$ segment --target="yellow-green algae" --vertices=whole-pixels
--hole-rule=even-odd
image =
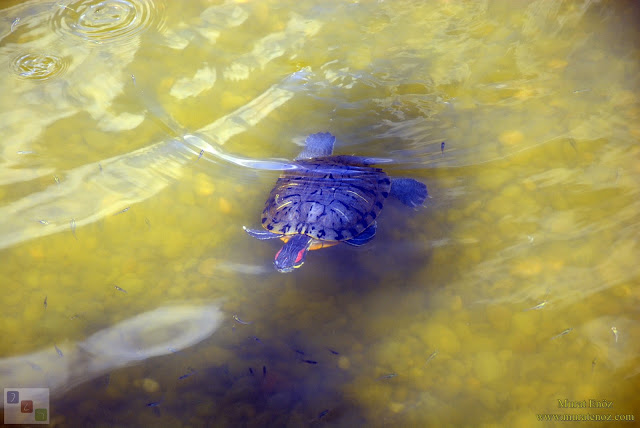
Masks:
[[[53,426],[314,426],[549,426],[536,415],[594,413],[638,415],[639,302],[638,225],[640,175],[637,6],[629,2],[532,1],[254,2],[131,2],[152,5],[153,25],[121,43],[94,43],[62,31],[54,24],[84,3],[7,2],[0,11],[5,30],[2,40],[0,201],[3,281],[0,354],[4,360],[47,349],[57,359],[54,343],[66,351],[99,330],[156,307],[177,302],[204,303],[220,298],[227,319],[210,339],[194,347],[114,371],[52,398]],[[278,173],[235,167],[208,153],[173,152],[167,140],[200,130],[231,154],[254,158],[293,158],[306,134],[328,129],[340,138],[336,152],[398,159],[387,171],[425,180],[432,196],[425,208],[411,212],[389,203],[380,219],[378,237],[362,250],[339,247],[311,253],[302,269],[286,276],[275,273],[270,265],[278,245],[250,240],[240,226],[257,225],[264,200]],[[16,75],[10,61],[32,50],[66,58],[65,69],[45,80]],[[612,400],[614,409],[560,409],[562,400]],[[182,128],[167,129],[166,118],[147,111],[147,103],[160,103]],[[158,414],[146,404],[160,401]],[[52,202],[39,210],[40,197]],[[92,203],[82,216],[73,212]],[[251,324],[234,322],[233,313]]]

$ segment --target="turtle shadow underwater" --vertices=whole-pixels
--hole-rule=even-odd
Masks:
[[[321,290],[325,293],[335,295],[347,291],[361,296],[376,290],[380,291],[385,288],[406,288],[415,286],[415,277],[432,263],[433,251],[431,247],[422,243],[421,232],[406,223],[407,218],[406,207],[390,202],[378,222],[379,227],[375,238],[365,246],[357,247],[346,245],[338,245],[325,251],[313,251],[308,257],[308,261],[303,269],[296,269],[292,274],[296,283],[301,282],[310,293]],[[423,219],[425,214],[411,213]],[[272,249],[277,250],[276,245],[271,245]],[[393,228],[403,227],[401,231]]]

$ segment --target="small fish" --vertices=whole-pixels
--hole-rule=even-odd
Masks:
[[[151,224],[149,219],[145,217],[145,222],[150,229],[151,225]]]
[[[175,353],[181,352],[179,350],[173,347],[169,347],[167,348],[170,352]]]
[[[250,338],[257,342],[262,344],[261,340],[258,337],[254,336],[250,336]]]
[[[545,300],[544,301],[535,306],[532,307],[524,310],[524,311],[537,310],[542,309],[548,302],[549,301]]]
[[[31,367],[33,369],[37,371],[41,372],[43,371],[41,367],[38,365],[34,363],[27,361],[27,362]]]
[[[546,291],[542,302],[530,308],[524,310],[524,311],[537,310],[542,309],[548,302],[547,297],[548,297],[550,293],[551,287],[548,287]]]
[[[250,367],[249,366],[249,371],[251,375],[254,375],[254,372],[252,368]]]
[[[575,151],[577,151],[577,149],[576,144],[574,139],[570,139],[569,142],[571,146],[572,146]]]
[[[75,314],[69,317],[71,318],[68,319],[72,320],[76,319],[80,317],[80,315],[76,313],[77,314]]]
[[[618,331],[616,327],[612,325],[611,330],[613,333],[615,337],[615,343],[619,342],[618,341]]]
[[[24,151],[20,150],[22,151],[17,151],[17,154],[22,154],[20,155],[28,154],[32,154],[35,152],[31,151]]]
[[[436,349],[427,359],[425,363],[426,364],[428,363],[438,355],[438,351]]]
[[[47,302],[48,296],[45,296],[44,303],[44,308],[46,311],[48,303]]]
[[[318,364],[318,362],[313,360],[303,359],[301,359],[301,361],[307,363],[307,364],[311,364],[313,365]]]
[[[267,371],[266,366],[263,366],[263,377],[267,377],[266,376]]]
[[[580,89],[578,90],[574,90],[573,93],[577,93],[588,92],[592,90],[590,89]]]
[[[60,357],[63,357],[63,355],[62,351],[58,348],[56,344],[54,344],[55,349],[57,353]]]
[[[77,11],[65,5],[61,4],[57,4],[58,6],[62,8],[67,9],[75,13],[77,13]]]
[[[312,424],[315,422],[319,421],[320,419],[324,417],[329,413],[329,409],[326,409],[321,412],[320,412],[316,418],[313,418],[309,420],[309,423]]]
[[[100,172],[104,171],[103,170],[103,168],[101,164],[100,163],[98,164]]]
[[[160,415],[160,411],[159,406],[161,402],[159,401],[155,402],[151,402],[149,404],[148,402],[146,406],[151,408],[154,413],[159,417]]]
[[[444,140],[441,144],[441,151],[442,155],[444,154],[445,144]]]
[[[237,322],[241,324],[246,325],[252,324],[252,322],[247,322],[240,319],[237,315],[238,314],[234,314],[233,317],[233,319]]]
[[[114,285],[114,288],[118,291],[125,293],[127,293],[127,291],[116,285]]]
[[[136,85],[136,79],[134,74],[131,74],[132,81],[134,85],[135,87]]]
[[[339,352],[336,351],[330,348],[327,348],[329,352],[335,355],[339,355]]]
[[[43,220],[38,220],[38,222],[44,225],[48,225],[50,223],[46,220],[42,219]]]
[[[390,379],[395,377],[398,375],[395,373],[389,373],[391,374],[384,375],[378,378],[378,380],[386,379]]]
[[[188,368],[189,372],[179,377],[178,380],[182,380],[187,378],[191,376],[195,373],[196,373],[196,370],[190,367]]]
[[[200,153],[199,151],[199,155],[197,159],[198,160],[202,157],[204,153],[204,149],[201,149]]]
[[[20,22],[20,18],[18,17],[16,17],[12,23],[11,25],[10,32],[13,32],[15,28],[18,24]]]
[[[569,333],[573,330],[573,328],[569,328],[552,337],[550,340],[553,340],[560,337],[565,335]]]
[[[54,180],[56,183],[56,184],[60,185],[60,180],[58,176],[56,175],[54,175]]]
[[[73,235],[76,240],[78,239],[76,234],[75,232],[76,228],[76,224],[75,219],[72,218],[70,224],[71,231]]]
[[[594,370],[596,365],[597,359],[597,357],[593,359],[592,364],[592,374]]]
[[[125,208],[119,212],[113,215],[115,215],[121,214],[127,212],[130,208],[131,207],[127,207]]]

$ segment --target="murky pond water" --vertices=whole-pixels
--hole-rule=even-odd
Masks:
[[[552,426],[555,418],[622,418],[629,427],[640,417],[640,213],[640,29],[640,9],[635,2],[615,1],[242,1],[63,0],[2,2],[0,13],[0,275],[3,291],[0,296],[0,381],[4,388],[50,388],[49,420],[53,426],[217,426],[221,427],[374,426]],[[341,245],[308,253],[303,267],[285,275],[275,271],[272,263],[281,241],[256,241],[242,227],[259,227],[264,202],[284,166],[301,152],[306,135],[324,131],[336,135],[335,153],[378,158],[388,175],[414,178],[428,185],[430,198],[416,210],[387,199],[374,240],[359,248]]]

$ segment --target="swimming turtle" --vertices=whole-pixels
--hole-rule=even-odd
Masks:
[[[372,166],[374,160],[362,157],[341,155],[332,155],[335,138],[330,132],[311,134],[306,138],[305,147],[292,163],[295,168],[286,170],[277,181],[266,202],[262,215],[263,230],[243,228],[250,236],[262,240],[281,238],[285,243],[275,256],[274,265],[279,272],[290,272],[304,263],[307,251],[335,245],[341,242],[360,247],[374,238],[377,228],[376,219],[382,210],[385,199],[390,195],[397,198],[406,205],[414,207],[421,205],[428,195],[426,185],[416,180],[407,178],[389,178],[382,169]]]

